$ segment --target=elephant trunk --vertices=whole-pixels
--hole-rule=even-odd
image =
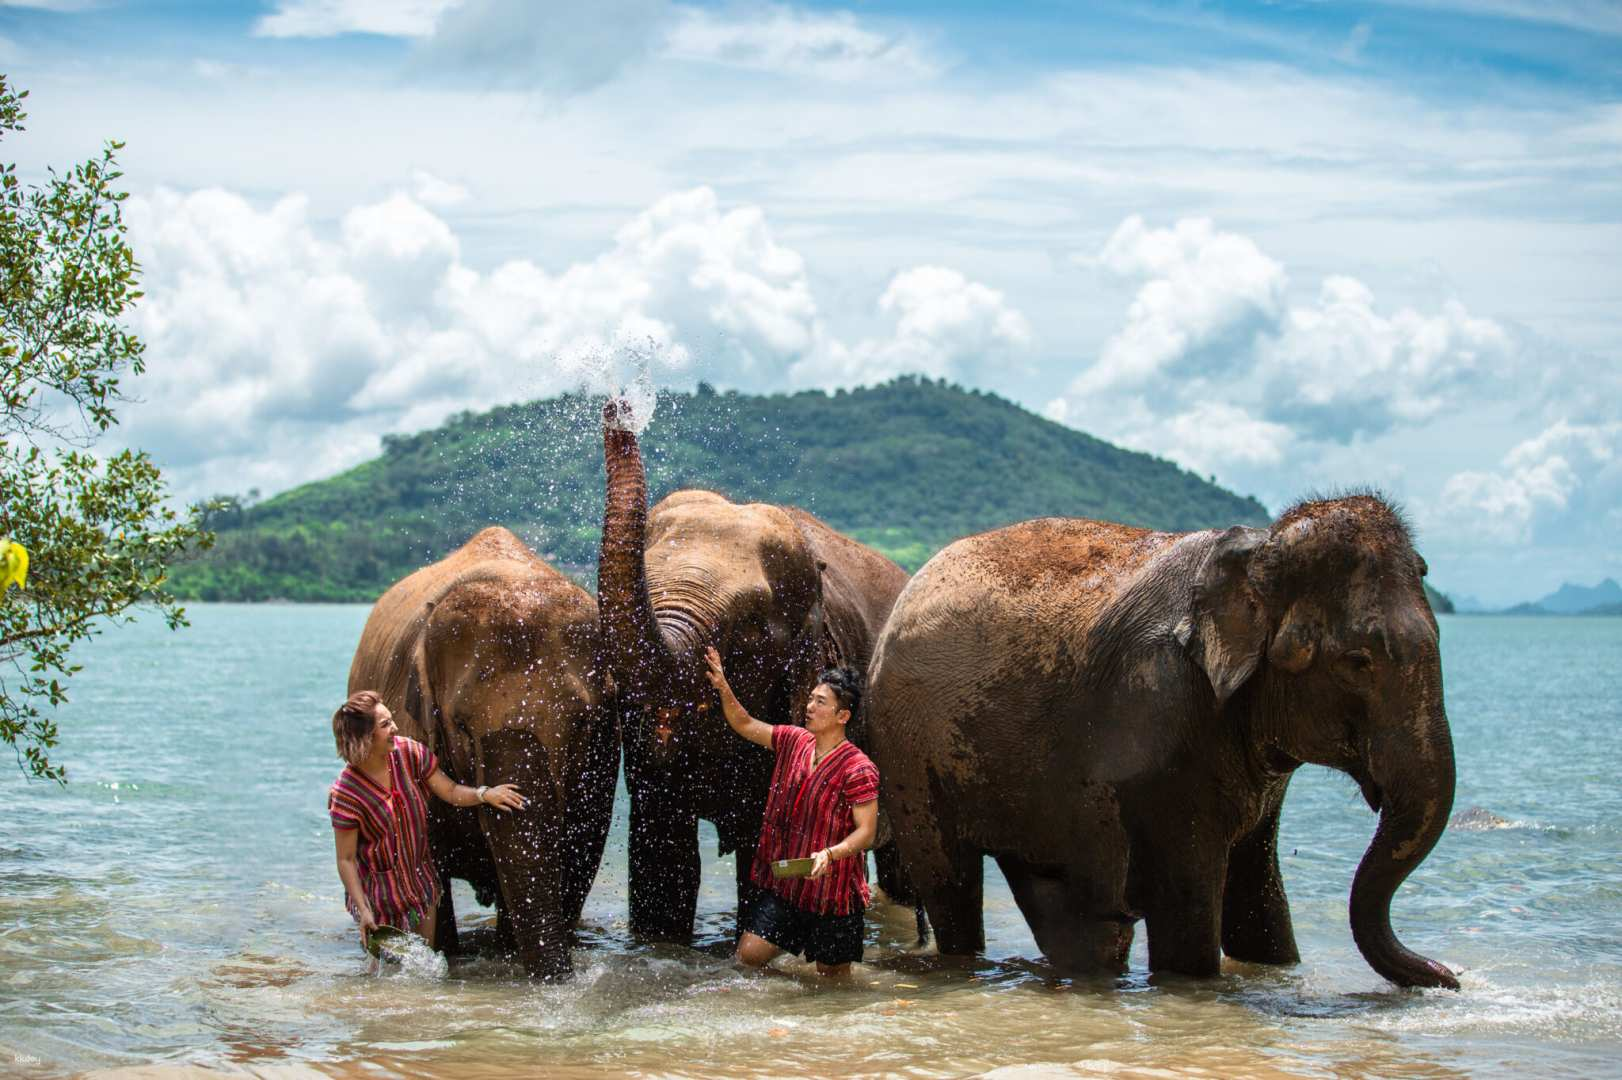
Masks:
[[[645,471],[636,435],[630,428],[629,404],[612,399],[603,410],[605,463],[607,478],[605,516],[600,547],[598,597],[609,667],[619,686],[627,690],[649,685],[655,672],[670,664],[671,648],[655,620],[645,578],[645,547],[648,509]]]
[[[1454,796],[1455,770],[1453,747],[1438,688],[1435,707],[1421,710],[1418,724],[1410,723],[1405,730],[1419,733],[1418,737],[1390,737],[1371,750],[1368,764],[1373,783],[1364,783],[1365,791],[1380,813],[1378,828],[1355,874],[1350,900],[1350,921],[1354,939],[1362,955],[1376,972],[1400,986],[1460,988],[1457,978],[1448,968],[1405,947],[1393,934],[1389,908],[1395,891],[1432,850],[1446,827]]]

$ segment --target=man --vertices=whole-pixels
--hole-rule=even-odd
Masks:
[[[865,853],[876,837],[878,772],[868,757],[845,738],[846,726],[860,705],[860,680],[849,667],[825,670],[807,702],[805,727],[766,724],[751,717],[738,701],[726,679],[718,652],[707,649],[708,678],[719,693],[727,723],[739,736],[773,750],[777,759],[750,878],[764,890],[742,930],[736,957],[747,966],[762,967],[783,951],[807,956],[821,975],[843,975],[862,954],[864,908],[869,900]],[[813,860],[811,872],[804,877],[776,878],[770,866],[776,860],[809,857]]]

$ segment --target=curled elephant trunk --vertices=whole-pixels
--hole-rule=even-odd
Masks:
[[[670,651],[654,618],[645,578],[645,544],[648,510],[645,470],[636,435],[630,426],[629,404],[611,399],[603,410],[605,464],[607,477],[606,505],[599,560],[599,603],[601,622],[606,632],[606,654],[616,681],[625,688],[647,685],[655,671],[669,662]]]
[[[1396,938],[1390,923],[1390,903],[1398,887],[1434,848],[1448,821],[1454,794],[1454,756],[1445,716],[1422,727],[1430,733],[1417,754],[1411,739],[1400,749],[1392,747],[1371,760],[1380,814],[1379,825],[1354,877],[1350,901],[1350,920],[1355,942],[1368,963],[1379,974],[1400,986],[1460,988],[1455,974],[1444,965],[1409,950]]]

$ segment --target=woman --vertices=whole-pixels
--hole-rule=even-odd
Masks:
[[[389,925],[418,932],[433,948],[439,886],[427,839],[427,792],[454,806],[488,805],[505,812],[522,809],[526,801],[513,785],[469,787],[452,782],[438,767],[433,753],[419,742],[399,735],[391,714],[375,690],[354,693],[332,716],[338,755],[348,762],[329,791],[329,813],[335,833],[338,872],[345,889],[347,909],[360,927],[363,946],[377,926]]]

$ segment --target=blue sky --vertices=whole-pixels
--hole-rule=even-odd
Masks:
[[[5,148],[26,173],[88,157],[105,137],[124,139],[130,220],[149,295],[132,321],[149,344],[150,370],[120,436],[155,452],[181,495],[288,487],[374,455],[382,434],[432,425],[451,412],[586,386],[708,381],[755,391],[859,384],[913,370],[995,390],[1057,420],[1172,459],[1278,508],[1306,490],[1373,482],[1407,503],[1439,586],[1498,604],[1622,572],[1622,416],[1617,344],[1622,335],[1622,4],[1589,2],[1195,3],[519,3],[514,0],[309,0],[198,4],[59,1],[0,5],[0,68],[32,92],[30,129]]]

